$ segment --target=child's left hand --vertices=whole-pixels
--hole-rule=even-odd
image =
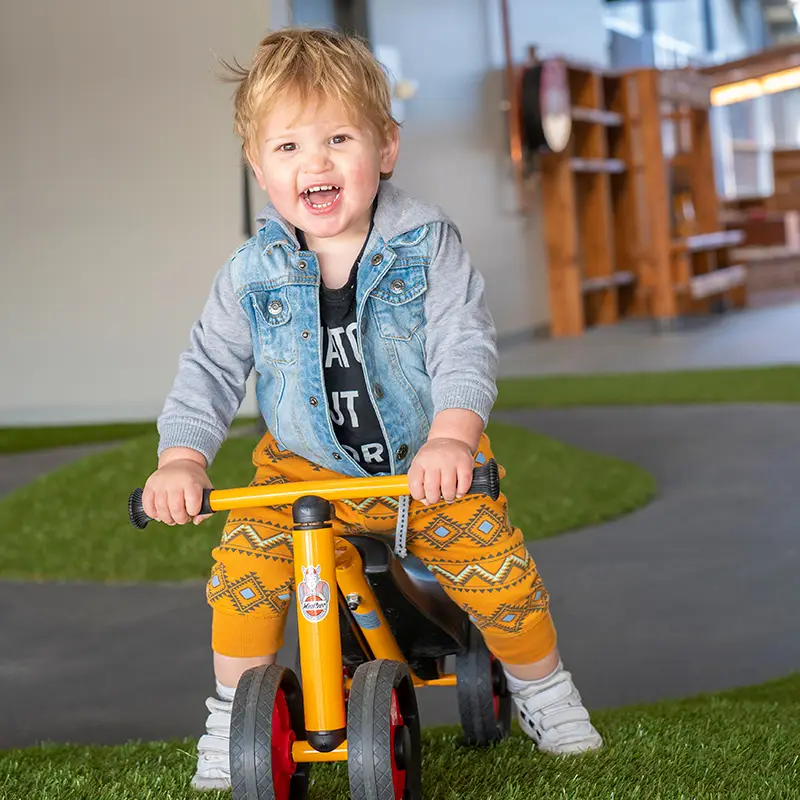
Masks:
[[[412,497],[426,505],[430,505],[443,500],[451,502],[467,493],[472,483],[474,464],[474,454],[466,442],[452,438],[433,438],[421,447],[414,459],[408,473],[409,490]]]

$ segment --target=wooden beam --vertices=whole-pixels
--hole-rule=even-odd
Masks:
[[[712,78],[714,86],[718,86],[741,81],[758,79],[772,73],[800,66],[800,43],[792,43],[787,45],[771,48],[743,58],[702,68],[698,71]]]
[[[646,286],[650,291],[650,315],[657,320],[667,320],[675,318],[677,311],[676,301],[671,272],[670,245],[670,206],[666,168],[664,160],[661,130],[661,101],[658,70],[653,69],[635,70],[641,125],[642,169],[641,178],[643,191],[639,198],[639,214],[642,221],[643,256],[643,266],[646,270]]]
[[[546,198],[543,208],[545,238],[548,255],[548,279],[552,336],[557,337],[569,337],[583,334],[585,324],[581,286],[582,279],[578,249],[578,223],[575,211],[576,207],[575,188],[567,154],[545,154],[541,161],[542,196]]]

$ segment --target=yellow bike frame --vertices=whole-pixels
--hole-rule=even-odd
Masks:
[[[345,692],[351,682],[343,677],[339,607],[340,598],[357,598],[351,608],[359,625],[360,633],[373,656],[404,662],[404,657],[364,574],[362,559],[356,547],[342,537],[334,536],[331,521],[333,513],[328,501],[336,499],[358,499],[366,497],[394,497],[409,494],[407,476],[399,475],[254,487],[210,491],[207,502],[212,511],[279,505],[294,502],[294,508],[309,501],[320,510],[311,522],[299,522],[296,510],[293,534],[294,563],[300,660],[307,741],[295,741],[292,752],[295,762],[347,760]],[[433,680],[422,680],[411,672],[415,686],[455,686],[455,674],[445,674]],[[331,583],[335,583],[336,591],[331,590]]]
[[[305,723],[307,740],[294,742],[292,753],[295,762],[347,760],[345,693],[351,682],[343,675],[339,612],[339,604],[346,601],[358,624],[357,635],[374,658],[406,661],[365,576],[359,550],[345,539],[333,535],[331,500],[373,497],[397,497],[410,494],[406,475],[316,481],[205,491],[201,513],[293,503],[293,534],[295,589],[298,612],[299,649],[302,674]],[[476,469],[472,490],[499,497],[499,482],[505,471],[492,459],[483,466],[480,481]],[[142,507],[142,489],[135,489],[129,499],[128,510],[132,525],[144,529],[150,519]],[[455,686],[455,674],[444,674],[435,679],[423,680],[411,671],[414,686]]]

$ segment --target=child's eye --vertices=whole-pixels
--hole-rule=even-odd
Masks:
[[[278,151],[285,152],[291,152],[296,149],[296,143],[284,143],[277,148]]]
[[[330,139],[331,144],[339,144],[345,142],[349,137],[343,134],[338,135],[334,136]]]

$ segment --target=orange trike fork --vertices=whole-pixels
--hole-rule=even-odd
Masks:
[[[363,574],[363,565],[357,549],[345,539],[334,536],[332,524],[334,513],[330,502],[317,496],[304,496],[293,503],[293,544],[300,664],[303,680],[303,698],[307,742],[318,752],[329,753],[346,741],[346,716],[339,613],[339,592],[351,603],[367,645],[375,657],[404,661],[404,657]]]
[[[318,496],[304,496],[293,503],[293,540],[300,662],[303,679],[303,696],[307,741],[319,752],[329,752],[346,740],[346,718],[340,633],[335,549],[332,525],[333,509],[329,501]]]

